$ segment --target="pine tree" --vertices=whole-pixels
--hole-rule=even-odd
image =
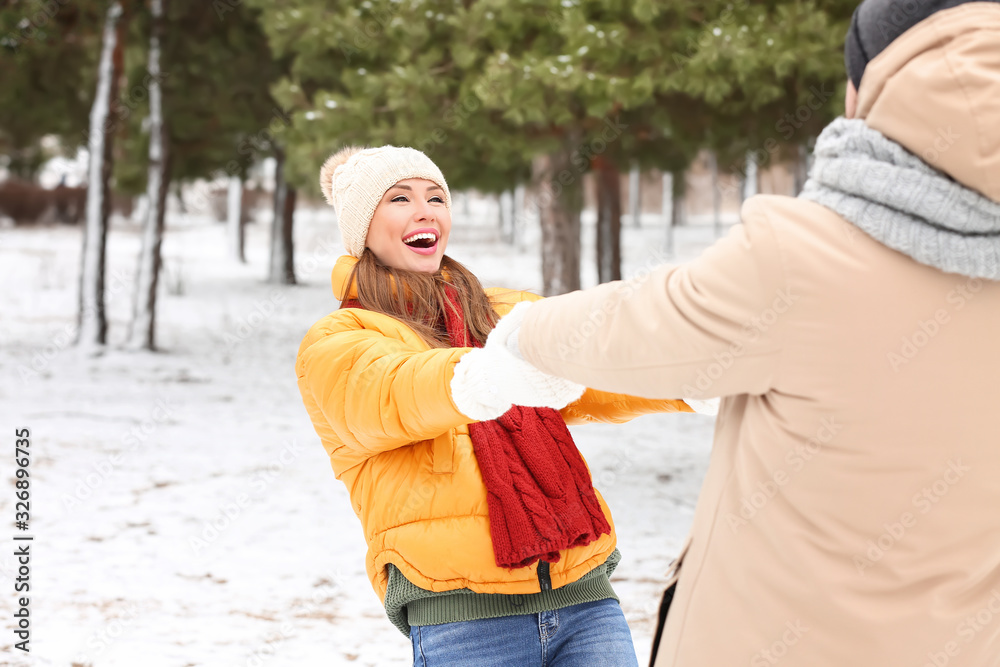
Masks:
[[[14,175],[32,181],[44,161],[51,156],[45,153],[40,144],[41,138],[48,135],[61,136],[65,148],[72,151],[85,136],[96,83],[97,63],[107,3],[81,0],[73,3],[8,3],[0,9],[0,109],[0,159],[6,158],[6,168]]]
[[[152,57],[135,57],[129,78],[129,91],[119,103],[123,109],[122,143],[127,159],[119,161],[116,176],[119,189],[134,193],[146,190],[151,202],[153,189],[165,194],[171,180],[186,181],[198,178],[241,182],[252,165],[273,153],[274,138],[286,122],[268,89],[281,71],[282,64],[273,58],[253,10],[241,7],[230,10],[222,22],[212,5],[194,0],[173,0],[164,9],[159,43],[165,67],[155,70]],[[153,349],[157,277],[160,266],[157,240],[144,246],[135,298],[138,305],[128,343],[131,348]],[[157,176],[154,140],[158,135],[154,100],[162,96],[162,133],[164,177]],[[156,33],[156,11],[137,24],[135,42]],[[149,239],[163,236],[163,221],[150,220]],[[197,212],[209,207],[208,200],[189,202]],[[242,254],[242,223],[237,228],[237,251]]]
[[[412,145],[428,153],[441,167],[455,189],[472,187],[499,193],[534,174],[534,207],[543,221],[543,289],[548,295],[579,286],[579,182],[598,157],[618,171],[635,160],[679,175],[702,146],[716,150],[722,172],[741,170],[748,150],[777,157],[814,136],[836,113],[843,75],[839,53],[851,3],[725,1],[660,3],[653,0],[500,0],[400,2],[369,0],[359,5],[308,0],[248,0],[262,11],[262,22],[275,53],[292,59],[289,74],[273,90],[293,119],[285,134],[290,182],[315,190],[317,168],[334,149],[349,143]]]

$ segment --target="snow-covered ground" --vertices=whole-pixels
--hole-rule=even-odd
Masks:
[[[299,287],[265,285],[268,229],[260,224],[249,225],[246,266],[228,260],[224,226],[194,217],[168,219],[158,325],[159,354],[133,353],[118,350],[128,324],[139,237],[137,228],[119,220],[108,237],[109,348],[102,357],[83,357],[72,346],[81,240],[79,228],[0,229],[0,423],[3,446],[0,512],[9,528],[0,553],[0,596],[3,612],[0,664],[70,667],[112,667],[405,665],[411,662],[410,643],[388,622],[363,570],[364,540],[342,484],[337,481],[301,404],[292,369],[298,344],[310,324],[338,306],[329,288],[329,271],[341,247],[332,216],[327,210],[297,214],[296,235]],[[707,461],[714,422],[701,415],[652,415],[621,426],[574,426],[575,437],[614,513],[624,558],[614,577],[642,664],[648,655],[665,570],[684,540]],[[468,227],[458,217],[449,254],[465,263],[488,284],[538,290],[541,274],[530,228],[519,248],[492,241],[487,226]],[[14,649],[15,562],[13,460],[16,428],[31,428],[31,654]],[[625,274],[631,275],[662,262],[663,232],[651,218],[642,229],[625,229]],[[679,260],[693,257],[712,241],[711,227],[697,226],[678,230]],[[592,246],[584,247],[585,284],[594,284]]]

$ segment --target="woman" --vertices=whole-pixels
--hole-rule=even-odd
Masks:
[[[481,349],[498,318],[518,303],[539,298],[523,292],[484,288],[464,266],[444,255],[451,226],[449,189],[441,172],[427,156],[415,149],[386,146],[370,149],[344,148],[323,165],[320,181],[324,194],[336,211],[347,255],[333,269],[333,289],[342,307],[314,324],[300,347],[296,367],[302,398],[338,476],[347,486],[368,542],[367,573],[393,624],[412,639],[415,665],[637,665],[630,633],[608,578],[620,560],[609,509],[591,485],[589,472],[565,424],[588,421],[621,422],[643,413],[693,411],[681,400],[645,400],[591,390],[541,373],[521,362]]]

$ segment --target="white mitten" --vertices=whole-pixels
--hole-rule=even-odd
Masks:
[[[499,320],[487,339],[487,347],[492,343],[504,348],[517,358],[523,360],[518,344],[518,333],[527,310],[533,303],[529,301],[523,301],[518,303],[504,316]]]
[[[484,347],[471,350],[462,357],[456,366],[451,384],[452,398],[460,412],[473,419],[483,421],[498,418],[515,404],[530,407],[546,407],[559,409],[579,398],[586,388],[574,382],[546,374],[527,363],[516,358],[491,336]]]

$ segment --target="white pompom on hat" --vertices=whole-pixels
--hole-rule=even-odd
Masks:
[[[375,148],[346,147],[337,152],[324,163],[320,171],[320,187],[327,201],[335,209],[345,249],[351,256],[360,257],[364,249],[369,226],[376,209],[386,191],[400,181],[413,178],[430,180],[442,188],[444,201],[449,210],[451,206],[450,193],[442,172],[423,152],[412,148],[387,145]]]

